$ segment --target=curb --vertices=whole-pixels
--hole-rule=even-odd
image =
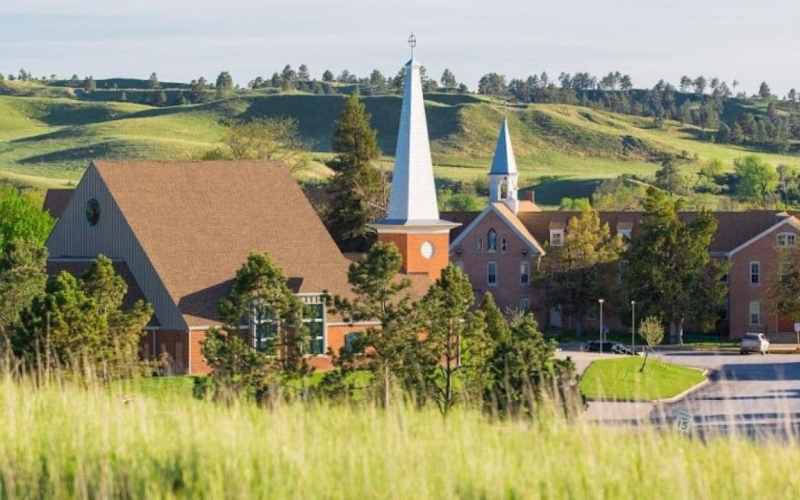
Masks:
[[[698,391],[706,386],[711,383],[711,379],[709,376],[710,371],[706,369],[702,371],[704,378],[705,376],[704,380],[695,385],[691,387],[679,394],[670,398],[655,400],[651,401],[656,405],[669,404],[677,402],[685,398],[694,392]]]
[[[710,371],[706,369],[701,371],[705,379],[673,397],[668,398],[651,400],[643,399],[615,399],[584,397],[587,402],[636,403],[652,403],[655,405],[671,404],[677,402],[695,392],[703,388],[712,382],[709,376]]]

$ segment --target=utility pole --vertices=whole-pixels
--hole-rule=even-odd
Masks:
[[[603,307],[604,299],[600,298],[602,299],[598,299],[599,306],[600,310],[599,322],[600,338],[600,352],[603,353],[604,343],[604,339],[603,316]]]

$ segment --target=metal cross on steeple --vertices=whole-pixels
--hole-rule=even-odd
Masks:
[[[415,46],[416,48],[417,41],[415,36],[413,32],[409,35],[408,42],[409,46],[411,49],[411,54],[413,60],[414,50]]]

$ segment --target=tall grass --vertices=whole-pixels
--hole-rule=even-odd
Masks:
[[[473,411],[455,411],[445,422],[435,410],[427,411],[400,406],[385,411],[366,406],[287,405],[268,410],[247,404],[228,407],[177,395],[151,398],[122,385],[81,387],[58,381],[38,385],[6,376],[0,380],[0,497],[7,498],[434,498],[791,498],[800,491],[796,465],[800,460],[800,449],[780,444],[721,438],[704,444],[670,433],[602,427],[550,419],[535,422],[492,421]]]

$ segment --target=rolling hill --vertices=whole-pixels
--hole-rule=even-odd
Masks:
[[[90,159],[192,159],[217,146],[225,129],[224,121],[260,117],[290,116],[297,119],[302,136],[312,147],[316,161],[308,176],[326,176],[327,170],[321,163],[329,154],[334,121],[343,107],[344,96],[291,93],[273,95],[252,93],[202,104],[160,108],[123,102],[89,101],[27,92],[23,95],[0,95],[0,177],[35,186],[64,185],[77,180]],[[550,104],[514,106],[472,95],[432,94],[426,96],[429,127],[437,177],[456,180],[471,180],[485,175],[502,118],[508,117],[524,186],[546,179],[556,189],[541,201],[557,205],[560,195],[586,196],[599,180],[625,173],[648,175],[656,170],[658,160],[666,155],[678,155],[691,160],[695,166],[715,157],[731,167],[735,158],[754,153],[775,164],[800,165],[800,156],[753,152],[741,147],[708,143],[695,139],[698,129],[671,122],[654,129],[652,119],[616,114],[577,106]],[[394,151],[400,108],[399,96],[363,97],[372,118],[387,167]]]

